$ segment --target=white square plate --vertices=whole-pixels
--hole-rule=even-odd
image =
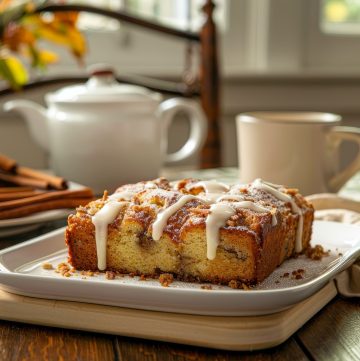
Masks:
[[[64,228],[4,250],[0,252],[0,287],[6,291],[22,295],[43,298],[75,301],[149,310],[194,314],[226,316],[260,315],[273,313],[285,309],[315,293],[340,272],[353,263],[360,254],[360,227],[340,223],[316,221],[313,227],[312,245],[321,244],[325,250],[330,250],[331,254],[320,261],[311,260],[303,256],[288,260],[279,267],[263,282],[250,290],[234,290],[225,286],[212,286],[211,290],[203,289],[200,284],[175,281],[168,287],[162,287],[157,280],[140,281],[138,277],[119,277],[114,280],[107,280],[103,274],[83,279],[80,273],[76,273],[67,279],[52,270],[44,270],[41,265],[45,262],[50,262],[56,267],[58,263],[66,261],[67,252],[64,246]],[[290,273],[299,269],[305,270],[303,279],[297,280],[292,277],[282,277],[286,272]]]

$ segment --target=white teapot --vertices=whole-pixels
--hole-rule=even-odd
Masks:
[[[155,178],[159,175],[160,169],[164,162],[172,163],[185,159],[197,151],[203,145],[207,131],[207,120],[202,110],[196,102],[188,99],[176,98],[163,101],[161,95],[138,86],[121,85],[117,82],[111,69],[103,67],[95,67],[87,83],[65,87],[53,93],[46,94],[45,98],[48,109],[30,101],[22,100],[7,101],[3,106],[6,111],[15,110],[24,115],[32,136],[42,148],[50,154],[51,166],[55,173],[73,181],[92,187],[96,193],[100,193],[105,189],[112,191],[121,184]],[[167,144],[167,131],[177,111],[185,111],[190,117],[190,131],[189,138],[180,150],[171,154],[166,154]]]

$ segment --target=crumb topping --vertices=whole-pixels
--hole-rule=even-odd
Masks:
[[[114,280],[116,276],[115,272],[111,271],[106,271],[105,274],[105,278],[108,280]]]
[[[250,290],[251,288],[250,286],[245,283],[238,280],[231,280],[228,284],[229,287],[233,289],[237,289]]]
[[[331,251],[325,251],[323,247],[320,245],[315,245],[314,247],[308,246],[305,251],[305,255],[309,258],[313,260],[320,260],[324,257],[329,256],[330,252]]]
[[[299,269],[292,271],[292,277],[290,278],[298,280],[300,279],[303,279],[304,277],[305,270],[303,269]]]
[[[45,270],[52,270],[54,269],[52,264],[48,262],[46,262],[42,264],[42,268]]]
[[[174,279],[174,276],[172,274],[166,273],[164,273],[159,276],[159,280],[160,284],[164,287],[169,287],[170,284],[173,283]]]
[[[127,215],[134,217],[140,221],[143,214],[147,229],[155,221],[157,214],[175,203],[185,194],[200,196],[200,198],[186,203],[178,212],[184,211],[198,217],[196,222],[204,222],[209,214],[210,205],[201,199],[202,196],[206,198],[204,187],[194,185],[201,184],[200,180],[191,178],[183,180],[173,184],[164,178],[161,178],[150,181],[125,185],[117,189],[114,194],[125,192],[131,192],[135,195],[128,201],[129,205],[122,211]],[[245,201],[249,201],[269,209],[269,213],[263,213],[244,208],[236,208],[236,215],[230,219],[226,226],[231,227],[246,227],[258,233],[262,232],[263,224],[271,222],[271,217],[273,213],[281,224],[280,213],[291,214],[291,205],[277,198],[273,195],[263,190],[251,187],[250,185],[234,185],[229,187],[223,194],[231,196],[242,196]],[[105,205],[110,196],[105,192],[102,198],[89,203],[87,207],[80,207],[77,209],[78,213],[93,216]],[[302,207],[312,207],[301,197],[299,198],[296,189],[284,189],[284,192],[292,196],[297,204]],[[177,229],[188,222],[189,217],[182,217],[182,224],[173,225],[169,231]],[[229,202],[234,201],[229,198],[220,202]]]
[[[71,271],[70,273],[71,268],[70,265],[64,262],[58,264],[55,270],[56,273],[60,273],[61,275],[65,277],[70,277],[71,275]]]
[[[212,288],[213,290],[212,285],[211,285],[205,284],[207,285],[203,285],[202,284],[201,289],[208,290],[212,290]]]

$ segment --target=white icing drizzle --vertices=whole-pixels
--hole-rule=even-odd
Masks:
[[[227,200],[231,201],[233,200],[234,205],[239,208],[244,208],[249,209],[256,212],[266,212],[266,213],[270,212],[272,215],[272,226],[276,226],[277,224],[277,219],[275,213],[272,213],[271,210],[265,207],[258,205],[251,201],[246,201],[243,196],[239,195],[225,195],[217,199],[217,201]]]
[[[161,237],[163,233],[163,230],[166,225],[169,218],[189,201],[193,199],[197,199],[197,197],[192,195],[184,195],[176,202],[167,208],[160,211],[157,215],[155,222],[153,223],[152,230],[152,238],[156,241],[158,241]]]
[[[95,227],[95,233],[97,254],[98,270],[106,270],[106,250],[108,231],[108,225],[114,221],[123,205],[128,203],[126,202],[108,201],[92,218],[92,222]]]
[[[228,192],[230,187],[226,184],[215,181],[202,181],[192,184],[188,189],[190,190],[194,188],[201,187],[203,187],[206,194],[213,193],[223,193]]]
[[[121,192],[116,192],[107,197],[109,198],[108,199],[112,201],[117,201],[121,199],[128,201],[130,201],[132,197],[133,197],[135,193],[131,191],[123,191]]]
[[[233,207],[226,203],[213,203],[210,208],[210,212],[206,220],[206,229],[207,251],[207,259],[211,260],[215,259],[216,255],[217,248],[220,240],[220,236],[219,232],[220,228],[224,226],[226,222],[230,217],[236,213],[236,211]]]
[[[149,181],[150,182],[146,182],[144,186],[145,189],[155,189],[159,187],[153,182]]]
[[[196,196],[196,197],[202,201],[207,204],[211,204],[216,203],[219,199],[220,198],[225,194],[223,193],[209,193],[205,194],[200,194]]]
[[[244,196],[240,195],[232,195],[228,194],[230,195],[222,195],[219,197],[217,199],[218,202],[224,200],[234,201],[236,202],[245,201]]]
[[[268,185],[274,188],[279,189],[281,188],[284,189],[283,185],[276,184],[266,181],[260,179],[260,181],[264,184]],[[255,183],[257,180],[256,178]]]
[[[258,178],[252,183],[252,187],[264,190],[270,193],[280,200],[290,203],[292,208],[293,212],[299,215],[299,221],[296,233],[296,237],[295,252],[302,252],[302,246],[303,224],[303,216],[302,211],[297,205],[292,197],[286,194],[275,188],[273,188],[278,186],[276,185],[271,186],[267,183]]]

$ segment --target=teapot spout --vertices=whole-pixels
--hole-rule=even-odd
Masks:
[[[46,110],[45,108],[33,102],[25,100],[12,100],[7,102],[3,106],[4,111],[9,111],[13,110],[17,111],[24,116],[26,122],[29,127],[31,136],[47,153],[49,149],[48,124]]]

